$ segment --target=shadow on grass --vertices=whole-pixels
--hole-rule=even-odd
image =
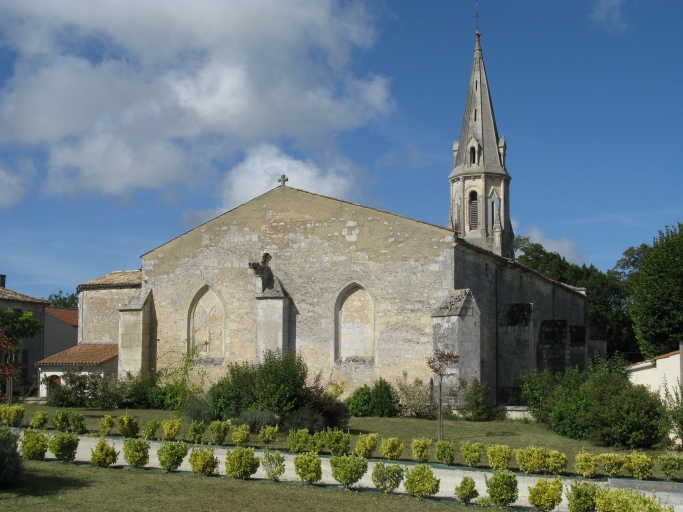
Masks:
[[[5,496],[14,495],[18,497],[28,496],[33,497],[45,497],[59,494],[69,490],[76,490],[91,486],[91,481],[87,479],[75,477],[59,475],[50,466],[57,466],[57,463],[41,463],[40,465],[36,464],[26,465],[22,473],[13,485],[3,489]]]
[[[506,437],[519,436],[520,434],[516,432],[508,431],[501,431],[499,432],[487,432],[486,431],[485,436],[490,437]]]

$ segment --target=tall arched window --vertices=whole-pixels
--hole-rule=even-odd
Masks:
[[[478,229],[478,197],[476,191],[471,192],[469,197],[470,201],[469,210],[469,218],[470,230],[474,230]]]
[[[202,355],[209,357],[224,357],[224,332],[223,309],[217,297],[212,290],[205,287],[198,295],[193,309],[191,315],[191,324],[190,333],[192,346],[197,347]]]
[[[470,164],[476,164],[476,149],[473,147],[471,147],[470,150]]]
[[[352,284],[341,293],[337,302],[337,327],[335,353],[335,360],[340,361],[351,360],[374,361],[374,336],[375,306],[373,300],[365,289],[356,284]]]

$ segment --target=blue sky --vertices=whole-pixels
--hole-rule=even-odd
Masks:
[[[89,2],[72,0],[59,2],[5,1],[0,6],[0,273],[8,275],[7,287],[36,296],[75,289],[77,284],[115,270],[139,268],[140,255],[198,224],[273,187],[280,172],[289,175],[289,185],[341,197],[442,225],[448,216],[448,176],[452,167],[451,145],[459,135],[474,47],[474,1],[288,1],[200,2]],[[659,230],[683,220],[680,191],[683,126],[683,1],[583,0],[576,1],[486,0],[480,1],[482,43],[499,133],[507,137],[512,214],[518,232],[573,260],[610,269],[627,246],[649,243]]]

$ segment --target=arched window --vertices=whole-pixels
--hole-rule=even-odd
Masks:
[[[198,295],[191,316],[191,327],[190,331],[192,347],[197,347],[203,356],[212,357],[224,357],[223,328],[223,309],[217,297],[213,291],[205,287]]]
[[[478,229],[478,199],[477,194],[474,190],[473,192],[471,192],[469,197],[470,201],[469,214],[469,218],[470,230],[474,230]]]
[[[470,150],[470,164],[476,164],[476,149],[473,147],[471,147]]]
[[[374,361],[374,335],[375,307],[374,302],[366,290],[359,285],[353,284],[341,292],[337,304],[337,327],[335,353],[335,360],[341,362],[350,360],[363,361]]]

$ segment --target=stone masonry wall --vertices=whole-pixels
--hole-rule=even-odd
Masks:
[[[119,307],[127,303],[139,292],[139,288],[121,288],[89,289],[81,290],[79,294],[79,312],[78,343],[119,343]]]

